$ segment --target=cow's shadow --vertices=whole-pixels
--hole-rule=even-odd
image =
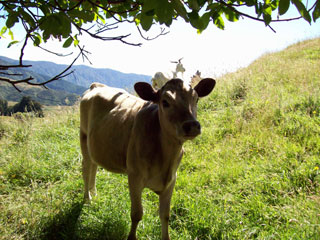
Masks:
[[[108,218],[101,219],[103,223],[100,222],[96,224],[92,223],[92,221],[86,222],[87,215],[83,213],[83,209],[85,205],[81,202],[77,202],[72,205],[71,208],[67,209],[48,220],[46,226],[42,230],[41,237],[37,239],[46,240],[93,240],[97,239],[102,240],[121,240],[125,239],[128,232],[127,224],[125,221]],[[34,239],[31,235],[29,239]],[[98,221],[98,219],[94,219]]]

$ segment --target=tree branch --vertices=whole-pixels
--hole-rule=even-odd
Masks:
[[[154,40],[159,37],[165,35],[169,33],[169,31],[165,32],[166,30],[165,28],[161,28],[161,32],[157,35],[156,36],[151,38],[147,37],[144,36],[140,28],[139,27],[138,25],[137,27],[138,31],[141,37],[145,40],[149,41]]]
[[[60,57],[64,57],[69,56],[73,54],[73,52],[66,54],[59,53],[55,52],[52,51],[47,49],[40,46],[36,46],[39,48],[47,52],[55,55]]]

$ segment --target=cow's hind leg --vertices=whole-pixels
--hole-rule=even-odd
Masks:
[[[89,183],[89,191],[91,194],[91,196],[95,196],[97,195],[96,186],[96,179],[97,167],[98,167],[96,163],[91,162],[90,170]]]
[[[91,161],[88,150],[87,143],[87,135],[81,131],[80,134],[80,141],[81,149],[83,157],[82,164],[82,172],[84,183],[84,199],[86,202],[90,202],[91,198],[91,191],[94,195],[96,193],[95,184],[95,180],[97,168],[97,165]]]

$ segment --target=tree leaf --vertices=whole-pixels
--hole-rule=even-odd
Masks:
[[[172,22],[172,19],[174,15],[174,10],[172,5],[166,0],[157,0],[158,2],[158,3],[155,9],[155,12],[158,18],[158,20],[161,24],[164,23],[168,26],[170,26]]]
[[[299,0],[291,0],[291,1],[296,7],[300,14],[304,19],[310,23],[311,23],[311,17],[309,13],[303,3]]]
[[[181,17],[185,19],[184,20],[188,22],[189,21],[185,7],[180,0],[172,0],[171,2],[173,7],[179,17],[180,15]]]
[[[200,17],[197,11],[193,11],[189,13],[188,12],[188,17],[192,26],[197,29],[201,29],[201,22]]]
[[[74,41],[73,42],[75,47],[78,46],[79,42],[78,37],[77,39],[78,34],[77,33],[74,37]]]
[[[10,28],[8,33],[11,38],[11,40],[14,40],[14,36],[12,31],[11,30]]]
[[[5,26],[1,29],[0,33],[0,37],[3,37],[3,33],[4,35],[5,33],[6,32],[8,28]]]
[[[67,48],[72,44],[73,40],[73,39],[74,38],[70,37],[64,42],[63,47],[63,48]]]
[[[313,12],[312,17],[313,15],[313,21],[316,22],[316,21],[320,16],[320,1],[318,0],[314,9]]]
[[[10,42],[7,47],[8,48],[9,48],[13,45],[18,43],[20,42],[16,40],[11,42]]]
[[[39,46],[42,40],[41,36],[39,35],[41,34],[36,33],[32,35],[33,42],[34,46]]]
[[[147,31],[151,28],[153,21],[153,16],[149,16],[145,14],[141,14],[140,21],[140,23],[142,27],[145,31]]]
[[[224,22],[222,17],[220,16],[216,17],[214,20],[214,24],[220,29],[224,30]]]
[[[281,15],[285,14],[288,10],[290,5],[290,0],[279,0],[279,14]]]
[[[239,14],[231,10],[231,9],[227,7],[223,9],[225,16],[228,21],[234,22],[239,20]]]
[[[265,6],[263,10],[263,13],[271,16],[272,12],[272,10],[271,6]]]
[[[12,28],[15,24],[15,23],[19,22],[18,15],[19,17],[19,13],[15,12],[10,12],[12,13],[9,13],[6,23],[6,25],[8,28]]]
[[[268,13],[263,13],[263,17],[265,25],[268,26],[270,24],[271,20],[272,20],[271,15],[267,14]]]
[[[197,0],[188,0],[188,3],[191,9],[197,11],[201,10],[200,9],[200,7]]]

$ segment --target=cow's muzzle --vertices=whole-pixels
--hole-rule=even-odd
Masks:
[[[184,137],[187,139],[191,139],[197,136],[201,133],[201,126],[199,122],[195,120],[188,120],[190,121],[186,121],[182,124],[182,128],[184,133]]]

